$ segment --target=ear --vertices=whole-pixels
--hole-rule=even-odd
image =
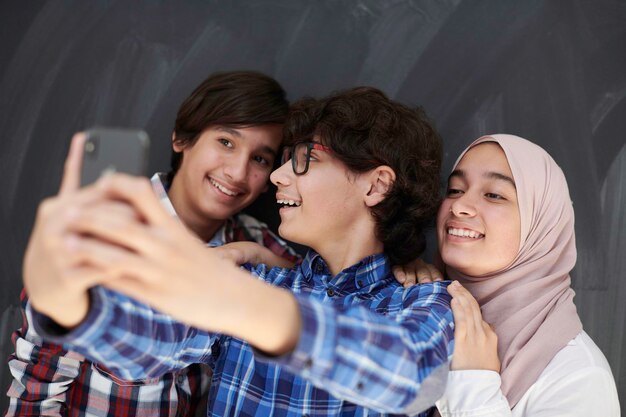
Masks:
[[[176,133],[174,132],[172,132],[172,148],[174,152],[178,153],[182,152],[184,148],[181,144],[176,141]]]
[[[366,182],[367,192],[364,199],[365,203],[368,207],[373,207],[385,199],[387,194],[391,189],[396,179],[396,175],[394,170],[391,167],[383,165],[378,167],[366,174],[364,179]]]

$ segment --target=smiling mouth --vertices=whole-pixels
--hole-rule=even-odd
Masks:
[[[237,196],[242,193],[240,193],[229,189],[220,184],[210,177],[207,177],[210,183],[218,190],[222,193],[228,196],[233,197]]]
[[[302,203],[298,201],[293,200],[279,199],[276,201],[280,208],[292,208],[301,206]]]
[[[484,237],[485,235],[471,230],[465,229],[452,228],[448,228],[447,230],[447,234],[453,236],[474,239],[480,239]]]

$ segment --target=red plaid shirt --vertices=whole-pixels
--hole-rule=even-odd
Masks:
[[[22,328],[13,333],[12,339],[16,350],[9,358],[8,364],[14,379],[7,393],[11,399],[6,416],[146,416],[195,416],[206,415],[206,403],[210,381],[210,370],[202,364],[194,364],[180,371],[157,378],[138,381],[126,381],[114,376],[102,365],[90,362],[77,353],[65,350],[60,346],[43,341],[29,324],[29,318],[25,314]],[[228,219],[209,244],[213,246],[236,241],[254,241],[265,246],[278,255],[295,262],[298,258],[294,251],[268,229],[266,225],[247,215],[240,214]],[[163,175],[156,174],[152,179],[153,188],[166,208],[172,215],[176,215],[167,194]],[[24,290],[21,297],[22,306],[25,312],[28,300]]]

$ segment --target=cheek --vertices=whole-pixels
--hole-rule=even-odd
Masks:
[[[508,211],[498,215],[498,220],[494,222],[495,228],[492,224],[492,233],[498,233],[499,239],[495,243],[497,246],[503,263],[508,264],[516,257],[519,250],[520,240],[520,221],[518,212]]]
[[[437,227],[438,229],[442,227],[443,227],[443,223],[447,214],[450,212],[451,208],[451,204],[450,200],[446,199],[444,199],[441,204],[438,211],[437,216]]]
[[[249,180],[249,184],[250,192],[255,198],[266,190],[266,188],[269,182],[269,178],[270,172],[262,171],[255,171],[250,175]]]
[[[440,244],[441,242],[441,238],[443,237],[444,229],[444,225],[445,219],[447,215],[450,211],[451,203],[448,199],[444,199],[441,204],[437,214],[436,225],[436,229],[439,239]]]

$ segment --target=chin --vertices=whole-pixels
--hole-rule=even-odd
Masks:
[[[444,252],[440,254],[444,263],[447,267],[455,270],[463,274],[470,275],[470,270],[471,272],[473,264],[470,258],[467,262],[464,262],[462,258],[458,256],[455,256],[451,254],[447,254]]]
[[[302,233],[298,233],[298,231],[290,228],[281,222],[278,228],[278,233],[280,237],[291,242],[309,247],[311,246],[307,239],[302,237]]]

